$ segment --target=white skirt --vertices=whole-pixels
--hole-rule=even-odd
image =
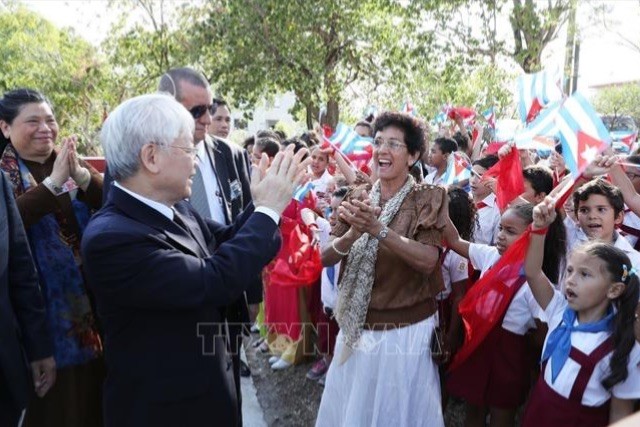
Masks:
[[[345,346],[342,331],[338,335],[335,350],[335,355],[329,369],[316,423],[317,427],[332,426],[379,426],[390,427],[419,426],[440,427],[444,426],[441,402],[439,375],[437,367],[431,358],[430,343],[436,320],[436,315],[425,320],[407,327],[384,331],[363,331],[362,335],[357,347],[346,361],[340,366],[341,355]]]

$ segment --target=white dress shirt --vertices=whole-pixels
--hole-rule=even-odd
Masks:
[[[197,145],[197,164],[205,187],[206,197],[209,206],[210,218],[215,221],[222,224],[227,224],[223,208],[224,201],[220,187],[217,178],[216,174],[212,166],[212,158],[210,161],[210,154],[206,149],[206,139]]]

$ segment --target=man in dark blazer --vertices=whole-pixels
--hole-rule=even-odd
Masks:
[[[106,205],[92,219],[84,233],[82,247],[85,270],[96,295],[98,312],[103,322],[105,334],[105,354],[108,371],[104,392],[105,426],[237,426],[238,418],[235,383],[227,350],[221,308],[237,300],[254,277],[276,254],[280,246],[278,223],[280,214],[289,202],[306,166],[300,153],[286,152],[275,159],[269,169],[266,156],[252,174],[253,201],[231,226],[227,226],[202,218],[185,199],[190,196],[192,179],[195,173],[194,121],[185,108],[168,95],[154,94],[133,98],[116,108],[102,126],[101,139],[114,182]]]
[[[56,368],[53,353],[53,344],[47,327],[45,306],[39,287],[39,280],[21,218],[17,209],[8,178],[0,170],[0,426],[18,426],[22,422],[30,391],[31,377],[37,394],[42,397],[55,384]],[[32,374],[30,378],[27,359],[30,363]]]

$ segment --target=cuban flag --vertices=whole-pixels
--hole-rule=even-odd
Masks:
[[[301,202],[305,199],[310,192],[314,189],[314,184],[310,181],[305,184],[298,186],[294,192],[293,197],[296,201]]]
[[[519,101],[518,110],[522,122],[529,123],[535,119],[541,109],[553,102],[561,100],[563,95],[560,85],[562,80],[558,73],[553,74],[547,71],[543,71],[533,74],[524,74],[518,78],[518,87]]]
[[[363,137],[359,135],[350,127],[343,123],[339,123],[334,133],[327,139],[328,144],[336,148],[346,156],[348,160],[358,168],[360,168],[368,163],[372,156],[373,151],[372,138],[368,137]]]
[[[616,148],[620,151],[628,154],[632,151],[634,143],[636,142],[638,136],[638,132],[628,131],[611,131],[610,134],[614,148]]]
[[[443,183],[446,185],[454,185],[466,180],[469,180],[471,176],[471,170],[472,168],[468,161],[458,152],[453,152],[451,156],[449,156],[447,168],[443,177]]]
[[[416,112],[414,106],[410,101],[406,101],[403,105],[400,112],[414,116],[416,115]]]
[[[559,130],[556,123],[556,119],[561,106],[560,102],[556,101],[540,112],[536,118],[523,129],[517,131],[514,137],[515,146],[519,149],[553,150],[556,144],[556,140],[559,136]]]
[[[576,179],[593,160],[599,154],[612,144],[610,135],[602,121],[585,97],[578,93],[576,93],[564,101],[558,111],[556,119],[566,165]]]
[[[494,107],[491,107],[483,112],[482,111],[482,116],[484,117],[488,124],[488,125],[491,129],[495,129],[496,128],[495,117],[495,111]]]

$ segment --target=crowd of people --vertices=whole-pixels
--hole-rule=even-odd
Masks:
[[[207,79],[189,67],[168,70],[159,80],[158,92],[129,99],[110,112],[99,133],[108,166],[103,175],[79,157],[76,137],[61,138],[52,105],[42,93],[32,89],[13,89],[0,98],[0,338],[0,426],[242,426],[240,376],[251,372],[241,357],[249,330],[261,337],[257,343],[275,372],[315,357],[307,378],[324,386],[316,426],[444,426],[444,410],[451,397],[465,402],[465,426],[550,426],[605,426],[635,412],[640,398],[640,325],[638,319],[640,248],[640,154],[623,157],[601,153],[574,183],[558,151],[519,150],[508,143],[495,150],[480,124],[472,134],[461,120],[436,132],[415,116],[388,111],[356,123],[353,131],[371,143],[371,160],[359,169],[317,129],[293,137],[267,128],[245,140],[242,147],[229,142],[230,110],[224,99],[214,98]],[[477,341],[461,308],[479,286],[489,289],[490,304],[476,300],[476,310],[498,306],[487,334]],[[497,180],[484,174],[496,165],[516,158],[522,166],[522,192],[504,205]],[[523,265],[507,283],[496,280],[498,267],[528,235]],[[471,178],[454,183],[448,178],[454,157],[469,165]]]

